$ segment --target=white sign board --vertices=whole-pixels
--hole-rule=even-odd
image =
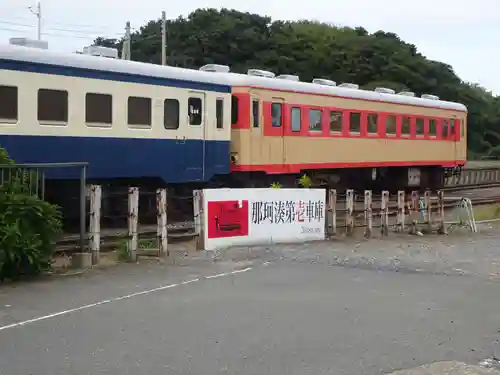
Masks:
[[[206,250],[211,250],[238,245],[257,245],[274,243],[301,242],[313,240],[321,240],[325,238],[325,205],[326,189],[281,189],[265,188],[263,189],[207,189],[203,191],[205,235],[204,241]]]

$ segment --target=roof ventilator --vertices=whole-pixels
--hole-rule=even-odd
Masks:
[[[415,97],[415,93],[414,92],[406,91],[401,91],[403,92],[399,92],[398,95],[400,95],[410,97]]]
[[[280,79],[293,81],[297,81],[296,82],[300,81],[300,79],[298,75],[293,75],[283,74],[285,75],[280,75],[275,78]]]
[[[318,78],[314,78],[312,81],[312,83],[321,85],[330,86],[336,86],[336,82],[328,79]]]
[[[340,87],[352,89],[359,89],[359,85],[351,83],[343,83],[338,86]]]
[[[200,71],[209,72],[228,73],[230,72],[230,67],[226,65],[212,64],[207,64],[199,68]]]
[[[389,88],[378,87],[373,90],[378,93],[389,94],[395,94],[395,92],[394,90]]]
[[[423,94],[422,93],[421,98],[425,99],[434,100],[439,100],[439,97],[435,95],[427,94]]]
[[[276,75],[272,72],[263,70],[255,69],[249,69],[247,72],[247,74],[251,76],[255,76],[269,78],[274,78],[275,76]]]

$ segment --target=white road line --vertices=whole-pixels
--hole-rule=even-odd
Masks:
[[[104,300],[95,303],[89,304],[74,308],[27,320],[7,325],[0,326],[0,331],[22,326],[41,321],[46,320],[75,312],[93,308],[98,306],[132,298],[135,297],[169,289],[177,286],[190,284],[195,282],[200,281],[200,277],[195,279],[189,280],[183,282],[166,285],[151,289],[122,296]],[[207,279],[215,278],[248,271],[252,269],[251,267],[248,268],[231,272],[218,274],[204,277]]]

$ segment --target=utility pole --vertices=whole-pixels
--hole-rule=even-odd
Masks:
[[[162,11],[161,31],[162,39],[162,52],[161,50],[162,56],[162,65],[167,65],[167,52],[166,48],[167,38],[167,29],[166,16],[166,12]]]
[[[128,21],[126,22],[125,33],[125,37],[122,46],[122,50],[121,59],[128,60],[130,60],[131,54],[131,41],[130,22]]]
[[[41,2],[39,1],[37,1],[36,5],[36,9],[34,10],[32,6],[28,7],[28,8],[32,13],[36,15],[37,19],[37,40],[41,41],[41,21],[42,17],[41,8]]]

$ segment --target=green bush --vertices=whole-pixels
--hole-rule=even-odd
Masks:
[[[42,200],[37,196],[30,194],[29,186],[19,178],[13,178],[0,184],[0,281],[7,279],[18,279],[24,276],[34,276],[51,268],[51,259],[54,249],[54,244],[58,234],[62,232],[62,218],[58,207]],[[0,147],[0,165],[5,154]]]

